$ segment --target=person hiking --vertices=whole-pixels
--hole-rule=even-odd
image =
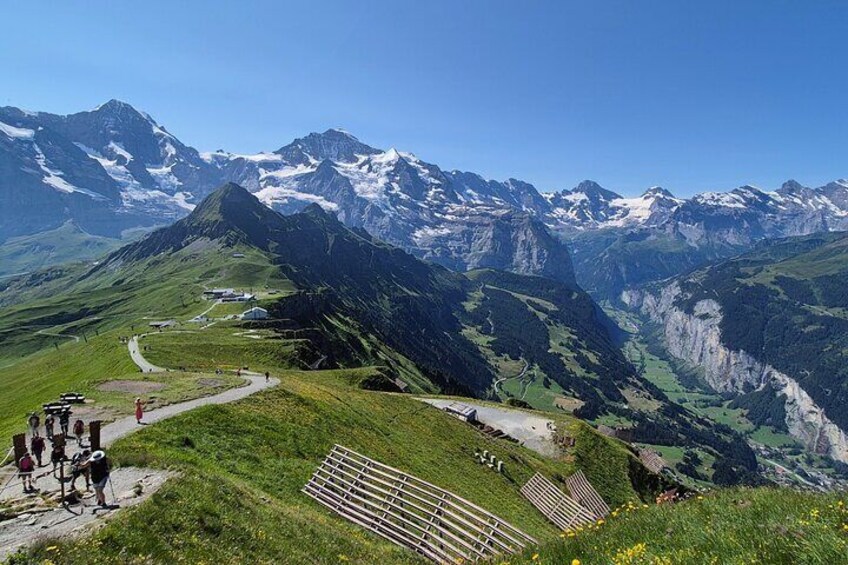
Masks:
[[[29,452],[26,452],[20,459],[18,462],[19,475],[22,480],[24,494],[34,490],[33,486],[32,477],[34,470],[34,463]]]
[[[45,430],[47,439],[52,439],[53,437],[55,421],[55,417],[52,414],[48,414],[45,419]]]
[[[266,383],[269,382],[270,378],[270,374],[267,370],[265,373],[265,379]]]
[[[35,435],[31,440],[30,451],[35,457],[37,461],[38,466],[41,467],[43,466],[42,461],[42,455],[45,449],[45,443],[44,438],[39,435]]]
[[[40,424],[40,419],[37,413],[34,412],[30,414],[27,421],[31,437],[34,436],[38,433],[38,429]]]
[[[70,420],[70,411],[65,410],[61,413],[59,417],[59,421],[61,433],[66,437],[68,436],[68,431]]]
[[[90,479],[91,471],[89,467],[84,466],[84,463],[90,458],[91,454],[90,450],[86,449],[81,452],[75,453],[71,460],[72,470],[72,477],[70,485],[70,490],[76,490],[75,483],[80,476],[84,476],[86,487],[86,491],[90,490]]]
[[[143,415],[143,406],[141,398],[135,398],[135,415],[138,425],[142,424],[141,419],[142,421]]]
[[[85,426],[82,419],[77,419],[74,423],[73,428],[73,432],[77,440],[78,446],[82,448],[82,441],[85,430]]]
[[[96,501],[101,507],[106,507],[105,492],[105,486],[109,480],[110,470],[109,460],[101,449],[91,454],[87,461],[81,465],[81,469],[88,469],[90,473],[90,479],[94,488]]]
[[[53,467],[53,471],[55,472],[58,466],[62,464],[66,459],[65,449],[63,444],[54,443],[51,453],[51,460]]]

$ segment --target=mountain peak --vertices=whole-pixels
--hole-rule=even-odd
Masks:
[[[114,98],[96,107],[93,112],[122,113],[132,113],[141,115],[141,113],[128,103]]]
[[[783,194],[797,193],[805,190],[805,187],[795,180],[791,179],[783,183],[779,190],[778,188],[778,193]]]
[[[611,199],[621,198],[621,196],[616,193],[604,188],[596,182],[591,180],[584,180],[578,184],[575,188],[570,191],[572,194],[577,193],[582,193],[591,199],[613,200]]]
[[[258,207],[266,208],[257,198],[244,188],[234,182],[228,182],[211,193],[193,210],[187,219],[202,220],[226,218],[230,212],[239,209],[247,210]]]
[[[646,190],[642,195],[644,197],[663,197],[673,199],[676,197],[669,191],[659,186],[655,186]]]
[[[334,127],[321,133],[313,132],[304,137],[295,139],[289,144],[280,148],[275,152],[292,164],[309,164],[310,162],[327,160],[347,162],[354,162],[359,155],[369,155],[380,153],[380,151],[361,142],[354,136],[348,132]]]

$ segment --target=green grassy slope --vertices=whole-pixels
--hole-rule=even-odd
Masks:
[[[76,261],[89,261],[102,256],[125,244],[129,241],[87,234],[73,223],[69,222],[56,229],[36,234],[12,238],[3,242],[0,246],[0,278],[41,269],[53,265]],[[136,237],[142,234],[137,232],[129,237]]]
[[[60,544],[60,550],[40,553],[58,563],[122,563],[140,558],[155,562],[231,562],[336,563],[340,554],[355,563],[416,563],[416,558],[334,516],[299,491],[322,458],[336,442],[444,487],[492,511],[538,539],[554,540],[558,533],[517,491],[536,470],[550,477],[567,475],[585,460],[599,468],[585,467],[606,498],[616,503],[638,500],[627,475],[627,456],[620,447],[583,426],[570,458],[554,462],[509,442],[488,438],[472,427],[407,396],[362,391],[349,383],[359,381],[362,371],[284,372],[280,387],[232,405],[203,408],[159,424],[118,442],[111,452],[119,463],[169,467],[182,474],[143,505],[124,514],[88,541]],[[474,461],[474,449],[488,449],[506,462],[506,475],[500,475]],[[608,482],[598,479],[600,472],[608,476]],[[613,466],[601,462],[620,461]]]
[[[176,371],[163,374],[145,375],[140,373],[129,357],[127,346],[118,341],[119,331],[112,331],[83,341],[63,343],[58,350],[52,348],[0,368],[0,381],[3,393],[0,397],[0,437],[9,437],[24,430],[27,413],[40,409],[43,403],[56,400],[61,393],[72,391],[83,393],[93,403],[87,408],[96,409],[105,419],[133,413],[133,400],[138,393],[100,390],[100,385],[108,381],[142,381],[162,384],[165,388],[143,395],[149,410],[167,404],[219,392],[225,387],[240,385],[242,381],[231,374],[213,375],[217,385],[204,384],[203,379],[209,376],[193,372]]]
[[[589,529],[567,533],[558,540],[503,561],[507,563],[570,564],[576,560],[582,564],[712,564],[829,564],[844,563],[848,554],[848,498],[843,494],[818,495],[787,490],[761,488],[723,490],[676,505],[624,506],[601,525]]]

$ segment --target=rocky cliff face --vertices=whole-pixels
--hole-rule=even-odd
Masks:
[[[672,283],[656,295],[642,290],[631,290],[622,292],[622,301],[632,308],[637,309],[662,326],[665,345],[671,355],[703,368],[706,381],[719,392],[741,393],[771,385],[776,391],[785,395],[786,423],[790,433],[813,452],[827,454],[840,461],[848,462],[848,436],[826,416],[824,412],[793,378],[758,360],[745,351],[732,351],[722,344],[720,326],[722,312],[716,300],[706,299],[697,302],[690,315],[674,305],[681,292],[677,283]]]

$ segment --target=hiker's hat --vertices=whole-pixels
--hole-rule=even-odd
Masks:
[[[103,450],[98,450],[91,454],[90,459],[92,461],[98,461],[104,458],[105,454]]]

